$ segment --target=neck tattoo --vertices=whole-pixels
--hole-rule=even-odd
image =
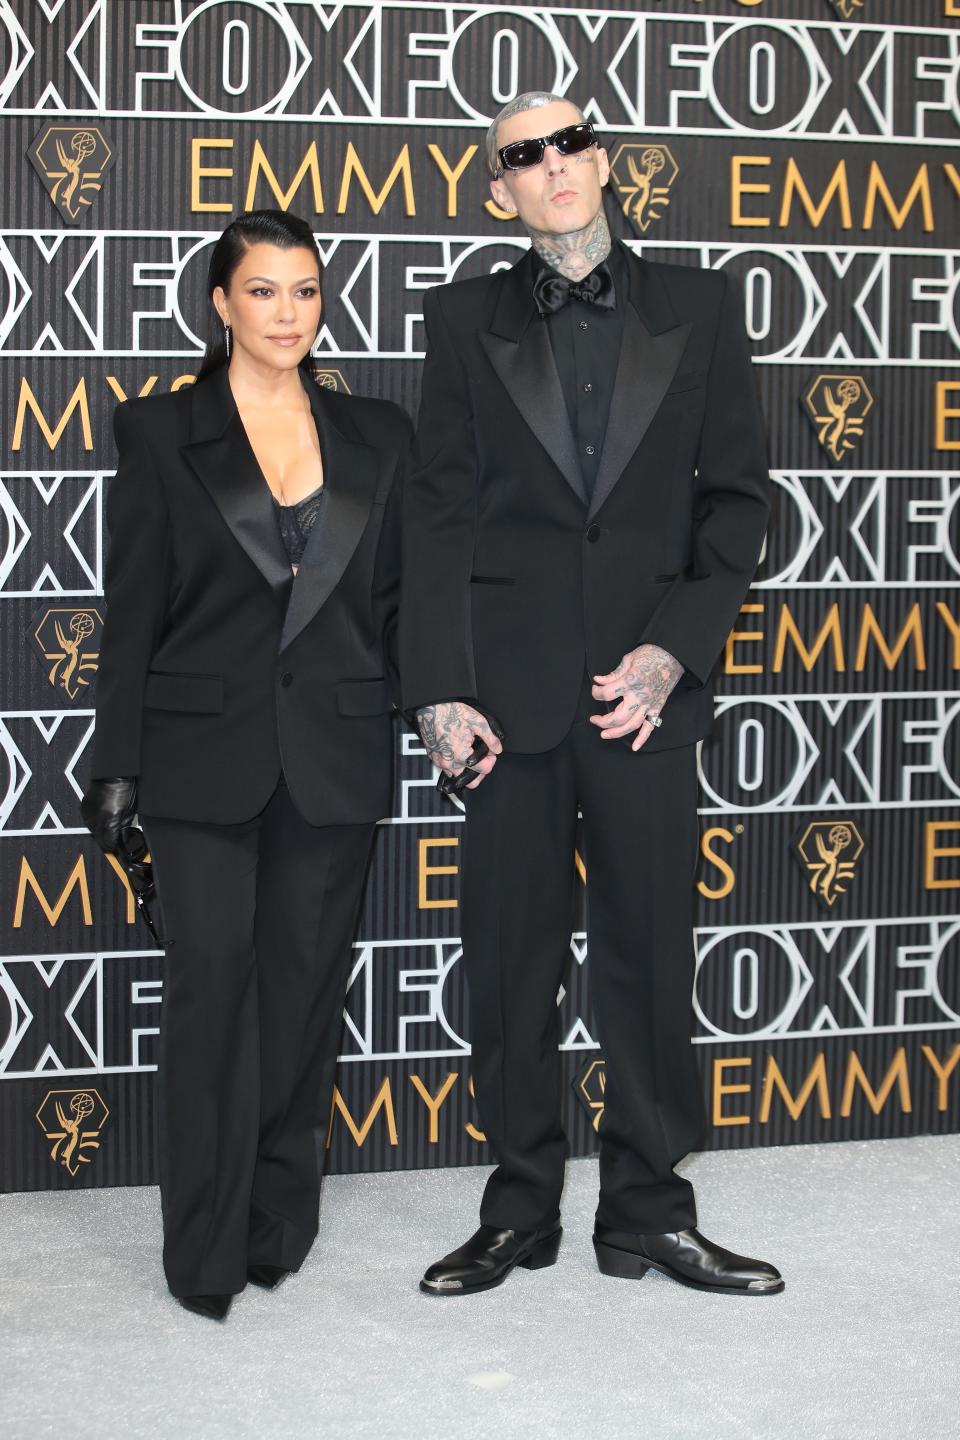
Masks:
[[[601,210],[590,224],[582,230],[561,234],[551,232],[529,231],[534,248],[544,261],[571,281],[578,281],[591,271],[609,255],[612,244],[610,233],[604,214]]]

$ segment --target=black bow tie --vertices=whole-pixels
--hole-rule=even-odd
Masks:
[[[576,299],[608,309],[615,308],[615,293],[613,277],[606,263],[602,262],[580,281],[574,282],[551,271],[541,270],[535,282],[533,293],[541,318],[559,311],[570,299]]]

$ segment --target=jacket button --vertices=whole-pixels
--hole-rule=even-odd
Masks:
[[[282,687],[289,687],[293,682],[293,676],[291,672],[286,672],[281,676],[280,683]]]
[[[586,533],[587,542],[594,543],[599,540],[601,534],[601,530],[599,526],[593,523],[588,529]]]

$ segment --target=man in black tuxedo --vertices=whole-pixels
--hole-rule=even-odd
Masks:
[[[673,1170],[705,1129],[702,1096],[690,1041],[693,872],[698,848],[696,744],[713,723],[711,672],[755,570],[769,509],[765,448],[738,292],[726,275],[644,261],[611,240],[601,204],[609,160],[580,111],[568,101],[534,91],[504,108],[487,136],[493,199],[519,215],[533,246],[512,269],[430,290],[423,299],[427,347],[417,442],[405,493],[401,663],[404,697],[434,763],[452,778],[468,770],[461,926],[470,993],[474,1083],[481,1119],[499,1163],[486,1188],[478,1233],[427,1271],[420,1288],[442,1296],[496,1286],[515,1266],[542,1267],[557,1259],[566,1143],[561,1127],[557,995],[573,921],[575,825],[581,808],[586,852],[591,990],[607,1069],[595,1246],[603,1273],[639,1277],[651,1266],[688,1285],[724,1293],[771,1294],[784,1288],[773,1266],[730,1253],[697,1232],[693,1187]]]

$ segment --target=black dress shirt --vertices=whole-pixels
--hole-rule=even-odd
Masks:
[[[610,404],[618,366],[628,285],[625,261],[620,246],[615,242],[606,260],[614,280],[615,307],[608,310],[573,297],[558,311],[534,322],[547,325],[552,349],[577,447],[583,477],[588,493],[592,493],[601,457]],[[553,269],[539,255],[535,255],[536,274]]]

